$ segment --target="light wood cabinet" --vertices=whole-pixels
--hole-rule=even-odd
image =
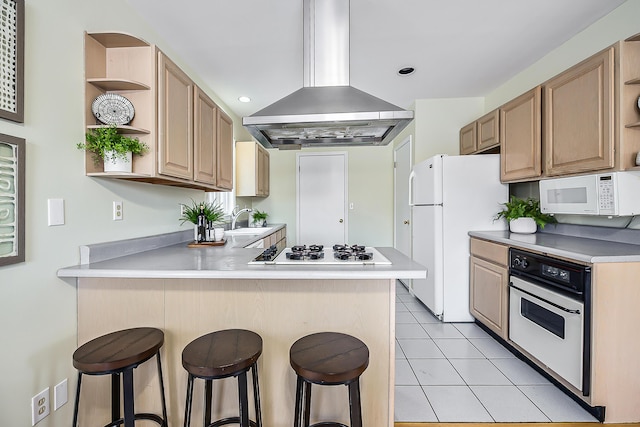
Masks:
[[[231,190],[233,183],[233,124],[230,118],[174,63],[155,46],[133,36],[120,33],[85,33],[85,129],[103,126],[92,116],[91,105],[96,96],[109,92],[121,94],[131,101],[135,109],[135,116],[129,125],[117,127],[121,133],[138,138],[149,146],[149,150],[144,156],[134,156],[131,173],[104,173],[102,162],[94,163],[89,152],[85,161],[85,174],[91,176],[124,179],[213,191]]]
[[[254,141],[237,141],[236,146],[236,195],[242,197],[268,197],[270,189],[269,188],[270,160],[268,151],[261,145]]]
[[[477,120],[477,151],[482,152],[495,147],[499,146],[500,142],[499,126],[500,122],[499,110],[496,109]]]
[[[460,154],[465,155],[474,153],[476,150],[476,123],[475,121],[461,128],[460,133]]]
[[[158,52],[158,124],[159,128],[158,137],[158,162],[160,174],[189,180],[193,178],[193,102],[194,84],[189,77],[162,52]]]
[[[508,335],[508,246],[494,243],[474,238],[470,239],[470,311],[473,317],[506,340]]]
[[[482,153],[487,152],[492,149],[499,147],[499,110],[496,109],[477,120],[467,125],[460,130],[460,155]]]
[[[549,176],[612,168],[614,164],[614,48],[610,47],[568,70],[545,83],[544,87],[545,99],[545,173]]]
[[[553,176],[595,172],[603,170],[624,170],[635,168],[635,155],[640,149],[640,112],[637,106],[640,89],[640,38],[634,36],[624,41],[618,42],[544,83],[544,138],[543,147],[545,176]]]
[[[541,163],[541,87],[538,86],[500,107],[501,175],[501,182],[511,182],[535,179],[542,175]]]

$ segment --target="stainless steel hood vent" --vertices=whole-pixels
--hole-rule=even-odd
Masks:
[[[413,113],[368,94],[349,85],[349,0],[304,0],[304,87],[259,111],[243,119],[243,126],[266,148],[276,147],[289,149],[302,147],[386,145],[413,120]]]

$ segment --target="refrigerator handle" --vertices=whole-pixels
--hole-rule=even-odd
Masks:
[[[411,171],[409,177],[409,206],[413,206],[414,205],[413,200],[413,183],[415,176],[415,171]]]

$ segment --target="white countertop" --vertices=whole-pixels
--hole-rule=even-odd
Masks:
[[[376,247],[380,252],[391,261],[392,265],[247,265],[251,260],[261,253],[264,249],[244,247],[261,237],[260,236],[229,236],[224,246],[197,248],[188,248],[186,242],[171,245],[110,259],[62,268],[56,273],[60,277],[176,278],[247,279],[371,279],[426,278],[426,268],[412,260],[393,248],[387,247]],[[117,250],[118,242],[101,245],[109,245],[111,250]],[[270,234],[285,225],[281,225],[270,231]],[[136,239],[132,239],[127,246],[135,244]]]
[[[589,263],[634,262],[640,262],[640,245],[629,244],[589,238],[547,233],[524,234],[514,233],[506,231],[469,231],[470,236],[505,244],[511,246],[545,253],[582,262]]]

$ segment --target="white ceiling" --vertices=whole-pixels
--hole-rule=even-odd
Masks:
[[[621,4],[626,0],[350,0],[350,85],[407,109],[414,99],[483,96]],[[127,0],[165,41],[238,116],[248,116],[303,86],[302,33],[302,0],[184,0],[180,2],[165,0]],[[400,77],[397,70],[406,66],[416,67],[414,75]],[[237,101],[240,95],[250,96],[252,102],[244,104]]]

